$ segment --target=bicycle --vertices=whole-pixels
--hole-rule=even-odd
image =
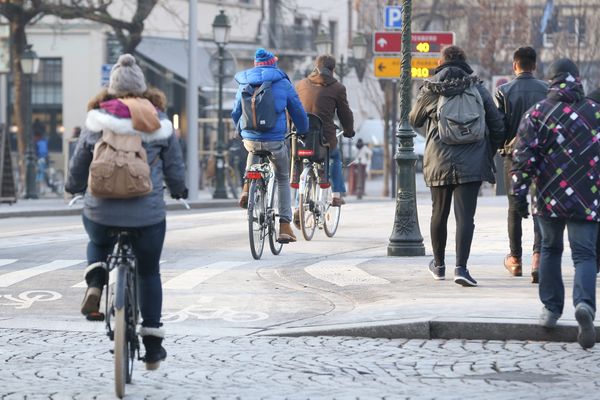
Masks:
[[[107,277],[105,303],[105,311],[104,316],[100,315],[99,320],[104,319],[107,335],[114,344],[112,352],[114,356],[114,364],[115,392],[118,398],[123,398],[125,394],[125,385],[132,382],[133,364],[136,359],[141,361],[145,360],[140,355],[140,343],[137,330],[140,312],[138,302],[138,275],[137,262],[131,243],[131,238],[138,234],[136,228],[116,228],[110,233],[117,238],[112,254],[107,257]],[[70,201],[69,206],[71,206],[84,197],[78,194]],[[116,281],[111,282],[111,273],[116,269]],[[183,199],[179,200],[189,209],[189,205]]]
[[[321,121],[317,116],[309,114],[309,124],[312,137],[312,143],[308,143],[311,139],[310,136],[307,141],[297,137],[297,157],[301,158],[303,163],[303,170],[300,176],[299,189],[299,208],[300,226],[304,239],[309,241],[313,238],[316,228],[323,229],[328,237],[333,237],[337,231],[342,207],[335,207],[331,206],[332,195],[331,186],[323,187],[318,184],[318,176],[329,176],[329,147],[322,142]],[[342,135],[341,130],[336,136]]]
[[[278,228],[277,221],[279,217],[278,204],[278,193],[274,171],[269,159],[270,151],[261,150],[253,152],[254,155],[259,157],[259,162],[252,164],[246,172],[246,180],[250,183],[249,187],[248,208],[248,222],[250,247],[253,258],[257,260],[261,258],[264,248],[265,239],[268,235],[270,249],[273,255],[279,255],[283,247],[283,243],[277,242],[278,233]]]

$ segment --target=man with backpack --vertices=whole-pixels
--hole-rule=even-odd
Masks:
[[[416,128],[426,127],[426,145],[424,157],[424,178],[431,192],[432,202],[432,214],[430,228],[434,258],[429,265],[429,271],[437,281],[445,279],[445,251],[447,236],[447,221],[453,199],[456,221],[456,266],[454,272],[454,282],[463,286],[477,286],[477,281],[471,277],[467,266],[474,229],[474,216],[480,187],[483,181],[495,182],[493,170],[493,153],[504,142],[505,134],[503,120],[490,95],[466,61],[466,55],[462,49],[456,46],[447,46],[442,51],[442,57],[433,77],[425,81],[409,116],[411,125]]]
[[[514,80],[497,88],[494,99],[498,108],[503,115],[507,135],[503,146],[499,151],[504,163],[504,177],[507,187],[510,186],[510,170],[512,166],[512,152],[518,127],[522,116],[533,104],[544,99],[548,90],[548,85],[544,81],[534,78],[533,73],[536,67],[536,51],[531,47],[520,47],[513,53],[513,70],[516,76]],[[514,276],[522,276],[522,219],[517,210],[517,205],[513,202],[514,198],[507,189],[508,205],[508,231],[510,251],[504,259],[504,267]],[[541,238],[537,218],[533,218],[534,230],[534,238],[531,274],[533,283],[538,283],[538,273],[540,256]]]
[[[244,146],[248,152],[246,170],[255,162],[254,151],[265,150],[271,152],[270,159],[274,166],[276,180],[278,191],[280,223],[278,242],[287,243],[296,241],[296,237],[291,228],[290,224],[292,220],[291,199],[289,180],[290,161],[289,156],[289,150],[285,140],[287,129],[286,111],[288,112],[300,135],[308,131],[308,117],[287,75],[277,67],[277,57],[263,48],[258,48],[255,54],[254,68],[242,71],[235,75],[235,79],[239,86],[232,112],[232,118],[243,138]],[[240,207],[247,208],[249,185],[245,182],[239,202]]]
[[[348,103],[345,86],[334,77],[334,71],[336,64],[335,58],[330,55],[320,55],[315,62],[315,68],[309,76],[296,84],[296,89],[300,99],[307,112],[317,115],[323,123],[322,131],[326,142],[329,146],[330,167],[329,172],[330,177],[320,177],[319,185],[328,185],[331,178],[333,196],[331,206],[338,207],[346,203],[340,195],[346,191],[342,169],[342,162],[337,139],[334,118],[336,113],[343,128],[345,137],[351,138],[355,136],[353,114]],[[301,170],[301,166],[296,164],[292,184],[298,183]],[[299,222],[299,217],[296,212],[293,218]]]

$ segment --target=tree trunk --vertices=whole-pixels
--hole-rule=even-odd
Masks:
[[[10,21],[11,40],[10,43],[13,83],[13,96],[14,124],[17,128],[17,143],[18,157],[19,179],[19,187],[23,189],[25,180],[25,161],[26,143],[25,136],[29,129],[26,119],[27,118],[28,96],[23,92],[26,87],[24,80],[24,76],[22,72],[20,63],[21,57],[27,43],[25,31],[25,24],[19,19]]]

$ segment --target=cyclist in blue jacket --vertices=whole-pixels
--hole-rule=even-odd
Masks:
[[[292,219],[291,200],[289,181],[290,162],[289,157],[289,150],[285,140],[287,129],[286,111],[288,112],[299,133],[305,133],[308,129],[308,118],[295,90],[287,75],[277,67],[277,57],[263,48],[258,48],[255,54],[254,68],[242,71],[235,75],[235,79],[239,86],[232,114],[233,121],[239,129],[244,142],[244,146],[249,151],[246,169],[256,161],[252,151],[265,150],[271,153],[270,159],[274,166],[276,180],[278,189],[280,224],[278,242],[284,243],[295,242],[296,238],[291,228],[290,223]],[[266,82],[271,82],[271,91],[273,98],[275,111],[272,117],[275,121],[266,121],[274,127],[269,130],[265,131],[245,129],[246,124],[242,124],[243,113],[242,104],[242,91],[249,85],[257,88]],[[249,185],[245,182],[239,204],[243,208],[247,208]]]

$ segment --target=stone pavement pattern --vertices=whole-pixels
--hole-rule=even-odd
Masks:
[[[411,340],[366,339],[343,337],[306,337],[298,338],[169,336],[165,344],[170,356],[158,371],[146,372],[140,362],[134,366],[133,384],[127,386],[127,399],[353,399],[434,399],[536,399],[595,398],[600,384],[598,373],[600,350],[584,351],[576,344],[511,341]],[[97,333],[31,330],[0,329],[0,399],[114,399],[111,344],[105,336]]]

